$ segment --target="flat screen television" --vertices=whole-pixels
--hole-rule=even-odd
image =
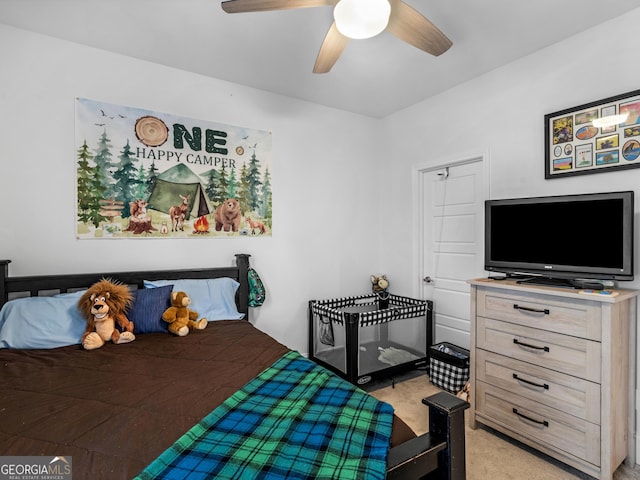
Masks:
[[[487,271],[531,276],[531,283],[554,284],[584,288],[588,281],[617,280],[634,280],[634,191],[589,194],[493,200],[485,201],[485,267]]]

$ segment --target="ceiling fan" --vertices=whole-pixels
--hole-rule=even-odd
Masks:
[[[385,30],[411,45],[435,56],[439,56],[450,48],[452,43],[437,27],[421,14],[402,0],[226,0],[221,3],[222,9],[228,13],[253,12],[327,6],[334,6],[334,21],[326,35],[317,57],[313,71],[315,73],[326,73],[330,71],[351,38],[369,38]]]

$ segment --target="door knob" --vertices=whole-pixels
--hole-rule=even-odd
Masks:
[[[425,276],[423,279],[423,282],[427,284],[431,284],[433,283],[433,279],[429,276]]]

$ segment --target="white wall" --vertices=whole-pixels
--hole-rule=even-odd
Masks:
[[[43,36],[0,24],[0,63],[3,67],[0,81],[0,203],[12,209],[0,224],[0,258],[11,258],[10,275],[153,269],[160,268],[232,265],[235,253],[249,253],[266,286],[268,298],[262,308],[252,310],[254,323],[288,346],[307,353],[306,301],[367,292],[370,274],[378,270],[377,247],[369,238],[378,212],[362,199],[375,200],[377,175],[372,165],[377,154],[375,141],[376,120],[311,104]],[[74,136],[74,97],[81,97],[273,132],[273,238],[141,240],[75,240],[75,190],[76,146]]]
[[[306,352],[306,300],[366,292],[370,273],[388,273],[394,293],[411,295],[415,292],[412,187],[413,167],[481,152],[489,152],[491,197],[634,189],[640,198],[640,169],[544,181],[543,158],[544,139],[543,114],[636,89],[640,72],[632,33],[640,20],[640,8],[379,121],[27,32],[0,24],[0,45],[0,61],[3,67],[0,77],[0,202],[21,207],[0,224],[0,257],[12,259],[10,271],[14,275],[43,273],[229,264],[236,252],[248,252],[267,286],[268,301],[254,313],[255,324],[289,346]],[[75,239],[74,198],[75,185],[74,98],[78,96],[273,132],[274,237],[261,239],[79,241]],[[385,143],[378,142],[379,132],[384,132]]]
[[[406,252],[414,252],[411,224],[415,207],[412,203],[412,168],[465,158],[473,154],[489,153],[490,198],[498,198],[635,189],[636,198],[640,198],[640,169],[636,169],[549,180],[544,180],[544,114],[639,89],[640,67],[631,34],[640,20],[639,9],[498,69],[388,117],[382,121],[391,141],[386,161],[382,162],[379,173],[386,200],[381,206],[381,218],[393,218],[402,231],[383,228],[382,268],[405,294],[416,294],[420,279],[415,277],[414,258]],[[640,255],[636,255],[635,271],[640,273]],[[624,285],[634,288],[640,287],[640,281]],[[640,212],[640,200],[635,206]]]
[[[386,118],[383,123],[392,142],[379,172],[387,201],[381,205],[381,218],[392,218],[401,229],[382,229],[381,266],[401,293],[411,295],[420,290],[414,262],[418,260],[406,252],[415,252],[415,239],[412,235],[411,223],[417,206],[412,204],[412,170],[417,167],[465,158],[473,154],[489,153],[489,198],[499,198],[622,190],[634,190],[636,197],[636,246],[640,238],[640,200],[640,168],[621,171],[549,180],[544,180],[544,115],[597,100],[639,89],[640,66],[633,37],[640,20],[640,8],[630,13],[526,57]],[[626,288],[640,288],[640,256],[636,248],[635,263],[636,281],[623,283]],[[640,444],[636,444],[636,458],[640,458]]]
[[[248,252],[267,286],[268,302],[253,312],[256,325],[291,347],[306,353],[306,300],[366,292],[370,273],[387,272],[395,294],[415,294],[420,279],[415,277],[412,171],[415,167],[489,151],[490,198],[632,189],[640,199],[640,169],[550,180],[544,180],[544,114],[640,88],[640,68],[634,36],[640,17],[638,9],[379,121],[124,57],[0,25],[0,147],[0,203],[11,208],[0,223],[0,257],[13,260],[9,270],[12,275],[230,264],[236,252]],[[273,132],[274,236],[262,239],[77,241],[75,237],[75,187],[74,98],[78,96]],[[375,141],[384,130],[386,144]],[[628,286],[640,288],[640,279]]]

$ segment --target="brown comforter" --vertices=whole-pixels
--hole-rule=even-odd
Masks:
[[[74,478],[128,479],[138,473],[191,427],[257,374],[289,350],[244,320],[211,322],[205,330],[193,332],[185,337],[175,337],[168,334],[140,334],[133,343],[121,345],[108,344],[98,350],[84,351],[80,345],[48,350],[0,350],[0,455],[19,455],[72,456]],[[394,425],[394,444],[413,435],[401,421]]]

